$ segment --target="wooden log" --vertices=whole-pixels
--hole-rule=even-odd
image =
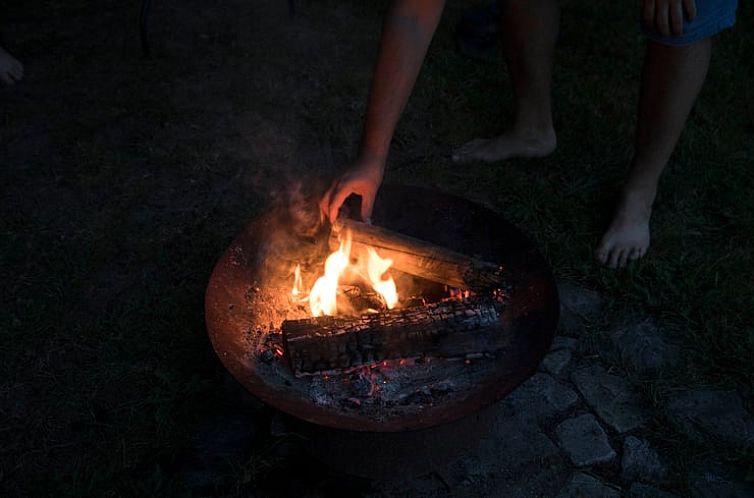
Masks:
[[[352,238],[352,251],[364,251],[368,245],[375,248],[380,257],[394,260],[392,268],[412,275],[460,289],[482,292],[497,288],[502,285],[502,269],[499,265],[458,253],[437,245],[379,227],[351,220],[338,220],[332,227],[329,243],[332,250],[336,250],[340,244],[339,237],[350,231]]]
[[[358,365],[375,363],[386,359],[409,358],[424,356],[443,357],[464,357],[497,351],[508,343],[501,331],[498,318],[498,304],[493,298],[485,296],[475,296],[464,300],[448,300],[432,304],[388,311],[357,317],[323,317],[283,321],[282,328],[284,350],[295,375],[352,367]]]

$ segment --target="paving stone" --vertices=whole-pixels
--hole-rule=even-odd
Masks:
[[[541,471],[536,469],[516,472],[509,472],[505,471],[482,478],[473,478],[460,485],[454,486],[450,484],[448,489],[440,490],[435,494],[427,496],[426,498],[442,498],[446,497],[459,498],[495,498],[508,497],[512,498],[535,497],[555,497],[569,473],[564,464],[562,468],[554,469],[547,468]],[[413,494],[406,494],[405,498],[420,498]],[[389,498],[398,498],[394,495]]]
[[[677,367],[680,362],[680,348],[674,344],[662,333],[653,320],[649,319],[644,319],[620,326],[612,330],[609,334],[607,347],[600,348],[602,353],[615,358],[629,370],[643,376],[652,376]]]
[[[579,467],[611,462],[617,455],[609,444],[606,434],[593,415],[585,414],[580,416],[563,421],[556,427],[556,432],[561,448],[567,453],[573,464]]]
[[[554,351],[562,349],[567,349],[573,351],[577,348],[577,340],[571,337],[563,336],[558,335],[554,337],[550,347],[550,351]]]
[[[632,483],[628,496],[630,498],[678,498],[677,495],[659,489],[652,486],[640,483]]]
[[[557,498],[620,498],[621,494],[618,490],[587,474],[581,473],[575,473],[557,495]]]
[[[553,375],[558,376],[563,372],[570,363],[572,359],[572,354],[570,350],[562,349],[548,353],[543,360],[541,366],[543,370]]]
[[[575,391],[561,384],[548,374],[542,373],[537,373],[505,398],[504,405],[510,412],[524,419],[544,419],[567,410],[576,404],[578,400],[578,396]]]
[[[521,420],[514,416],[502,414],[496,420],[490,436],[482,441],[478,448],[470,452],[458,461],[437,470],[440,480],[411,479],[392,487],[393,491],[383,496],[393,498],[404,497],[408,498],[450,496],[457,498],[475,498],[505,496],[554,496],[565,478],[569,464],[565,461],[557,447],[534,422]]]
[[[696,469],[691,472],[689,476],[689,486],[692,498],[750,498],[754,496],[754,484],[750,482],[745,482],[742,476],[725,475],[726,473],[708,469]]]
[[[621,465],[621,477],[626,480],[632,481],[637,480],[648,482],[660,482],[667,476],[667,468],[656,451],[650,447],[648,441],[631,436],[625,438],[623,446],[623,455]]]
[[[563,334],[571,336],[577,336],[581,333],[585,320],[595,319],[600,314],[605,303],[605,299],[596,292],[568,283],[561,283],[558,288],[560,303],[560,319],[558,328]]]
[[[605,423],[620,433],[626,432],[637,428],[644,424],[649,418],[649,413],[646,408],[642,406],[641,400],[628,381],[622,377],[607,373],[602,367],[595,365],[574,371],[570,377],[589,405]]]
[[[495,422],[491,437],[483,439],[478,448],[461,459],[464,473],[471,475],[483,475],[497,472],[502,469],[515,470],[525,467],[534,462],[541,463],[546,459],[560,459],[559,452],[556,446],[539,428],[535,423],[523,421],[514,416],[501,416]]]
[[[440,494],[433,498],[447,497],[458,498],[499,498],[508,497],[512,498],[527,497],[554,497],[558,490],[566,474],[565,468],[557,473],[550,470],[538,473],[513,475],[504,474],[492,480],[486,489],[470,489],[468,495],[450,494]]]
[[[703,442],[708,438],[712,438],[731,446],[751,450],[754,446],[754,418],[743,406],[741,399],[736,393],[710,390],[693,390],[680,393],[669,401],[668,416],[670,422],[692,439]]]

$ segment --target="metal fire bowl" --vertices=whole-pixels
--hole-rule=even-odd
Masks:
[[[467,200],[434,190],[410,186],[384,185],[380,191],[372,219],[375,224],[503,265],[506,282],[513,287],[500,319],[502,332],[511,335],[511,346],[500,360],[495,372],[457,403],[426,406],[418,416],[379,420],[364,418],[329,407],[318,406],[297,390],[280,383],[272,383],[257,373],[257,356],[244,337],[253,321],[245,293],[262,263],[254,257],[238,257],[238,253],[254,255],[270,224],[264,217],[250,223],[225,252],[214,269],[206,293],[205,308],[208,333],[217,355],[228,370],[246,389],[266,403],[289,415],[324,428],[373,433],[391,433],[427,429],[457,421],[491,406],[536,372],[537,367],[550,345],[558,322],[559,304],[555,282],[546,262],[524,234],[493,211]]]

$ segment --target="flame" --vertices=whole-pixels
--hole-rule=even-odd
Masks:
[[[294,272],[294,285],[291,294],[296,301],[303,301],[307,298],[302,298],[298,297],[303,293],[303,281],[302,281],[300,265],[296,265]]]
[[[394,262],[390,259],[382,259],[373,248],[369,247],[367,250],[368,254],[367,269],[367,274],[370,282],[374,290],[382,296],[389,310],[394,308],[398,301],[398,296],[395,282],[391,276],[383,280],[383,276]]]
[[[337,303],[338,289],[341,279],[346,275],[350,276],[357,275],[365,279],[382,298],[389,310],[394,308],[398,302],[398,295],[395,283],[392,277],[385,275],[394,262],[390,259],[381,258],[372,247],[368,247],[365,259],[361,253],[355,263],[351,263],[351,256],[352,238],[349,230],[341,240],[339,248],[328,256],[325,262],[324,274],[316,280],[307,297],[303,289],[300,266],[296,266],[294,273],[294,283],[291,294],[294,299],[300,302],[308,300],[311,313],[315,317],[325,315],[331,316],[337,314]]]
[[[318,278],[311,290],[309,298],[310,308],[312,316],[330,315],[331,316],[335,314],[337,309],[337,290],[340,276],[345,271],[349,264],[350,253],[351,249],[351,241],[350,236],[340,243],[339,249],[329,255],[325,262],[325,271],[323,276]]]

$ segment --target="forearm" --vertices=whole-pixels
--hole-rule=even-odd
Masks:
[[[386,17],[372,83],[360,148],[360,155],[384,166],[385,161],[396,125],[411,93],[433,35],[439,23],[444,6],[444,0],[396,0],[392,5]]]

